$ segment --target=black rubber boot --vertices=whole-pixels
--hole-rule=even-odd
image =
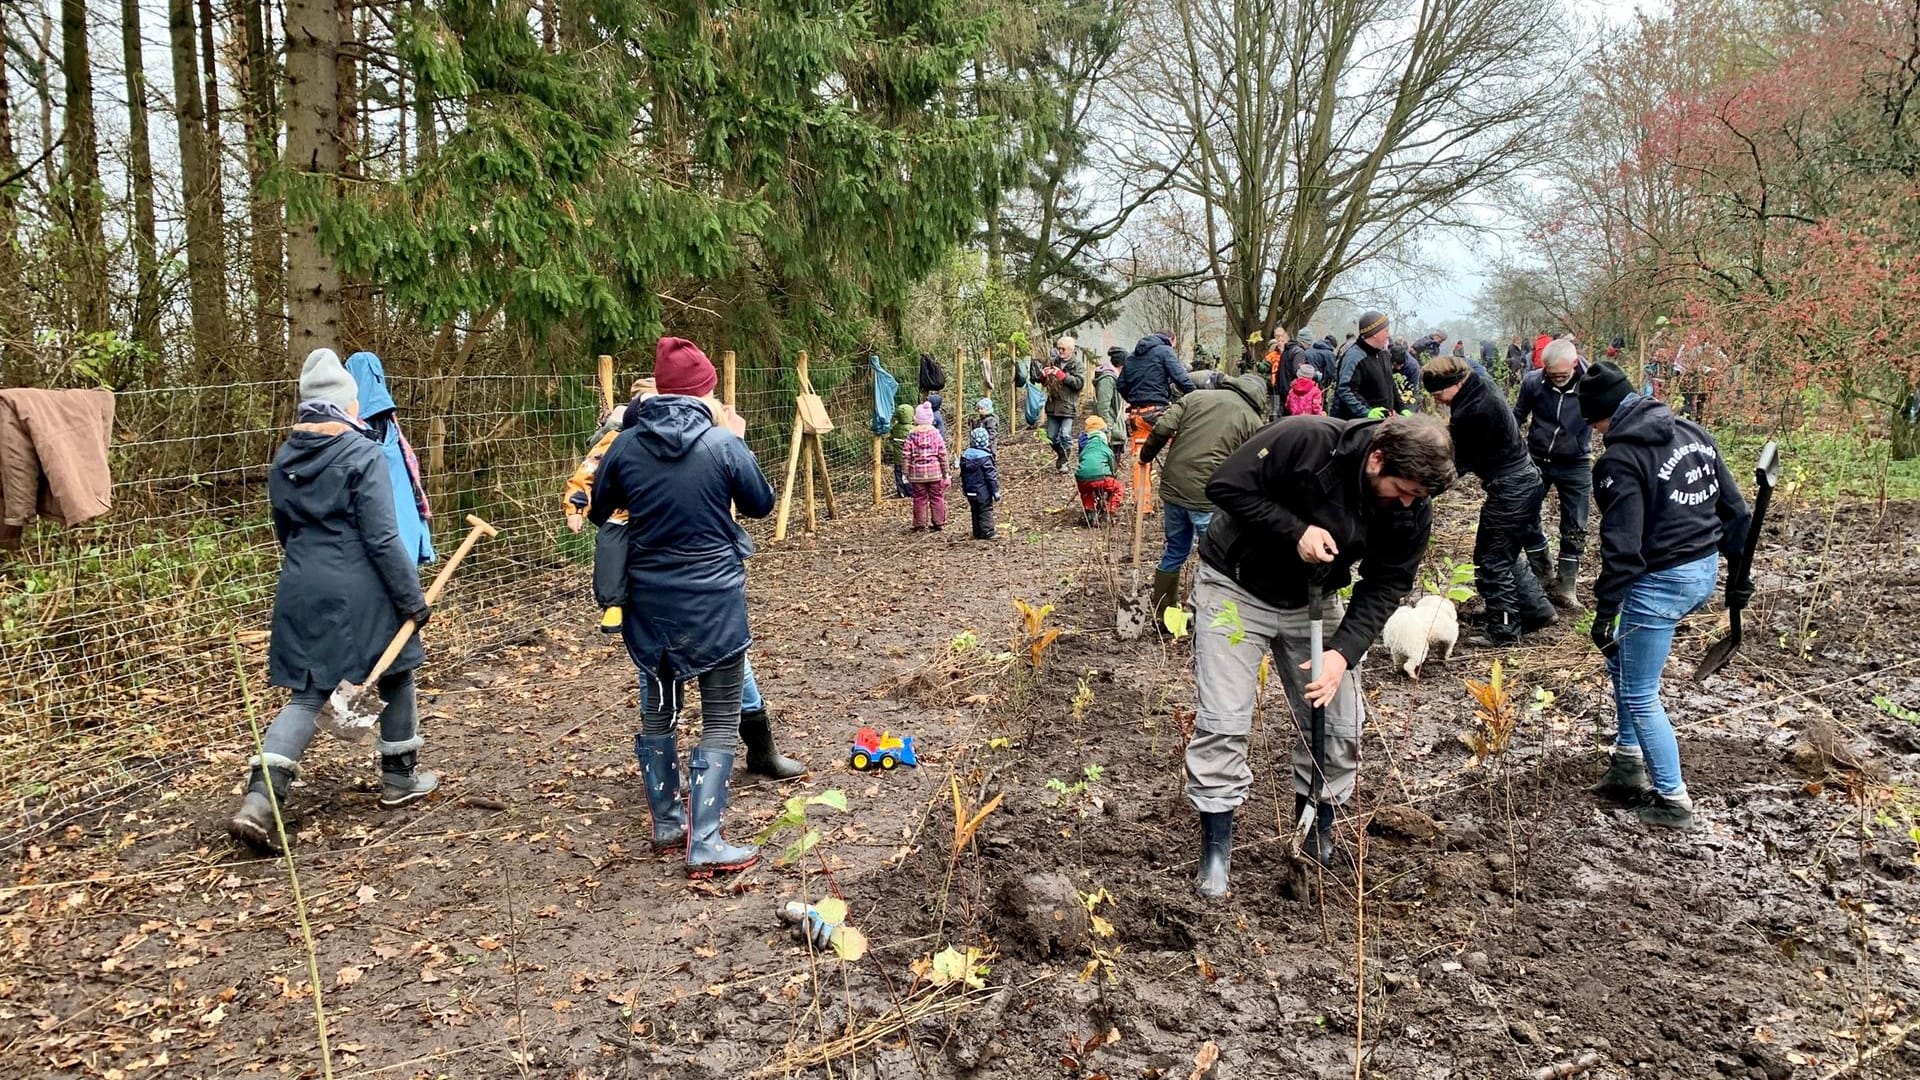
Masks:
[[[729,796],[728,782],[732,769],[734,756],[696,747],[689,756],[689,820],[686,861],[688,877],[705,878],[718,873],[742,870],[756,863],[759,851],[756,846],[731,844],[720,834]]]
[[[1632,806],[1646,801],[1653,791],[1652,782],[1643,757],[1615,753],[1610,756],[1609,766],[1600,783],[1590,789],[1591,793],[1604,800],[1625,806]]]
[[[388,809],[397,808],[422,799],[440,785],[436,774],[430,771],[417,769],[417,750],[407,750],[399,753],[383,754],[381,760],[382,795],[379,806]]]
[[[273,806],[276,800],[290,835],[293,825],[289,802],[290,790],[298,771],[297,764],[275,757],[275,762],[263,769],[256,758],[250,775],[248,788],[238,809],[228,823],[229,834],[236,840],[264,853],[279,854],[283,851],[275,821]]]
[[[1535,578],[1544,586],[1551,578],[1552,566],[1549,551],[1546,545],[1542,543],[1540,547],[1526,550],[1525,554],[1529,566]]]
[[[1181,575],[1181,571],[1156,570],[1152,581],[1152,598],[1155,629],[1165,633],[1164,614],[1166,610],[1178,604]]]
[[[1499,648],[1512,646],[1518,643],[1521,631],[1518,623],[1509,611],[1488,611],[1483,630],[1468,638],[1468,645],[1483,648]]]
[[[657,851],[684,848],[688,834],[687,809],[682,797],[676,738],[672,735],[653,737],[635,735],[635,752],[641,768],[646,800],[651,814],[652,830],[651,846]]]
[[[1539,607],[1524,614],[1519,621],[1519,629],[1521,633],[1529,633],[1555,625],[1559,620],[1559,615],[1551,602],[1543,598]]]
[[[1582,605],[1577,596],[1578,571],[1580,559],[1576,557],[1562,557],[1559,561],[1559,575],[1554,584],[1550,594],[1550,600],[1559,607],[1572,611],[1582,610]]]
[[[744,761],[745,771],[779,780],[803,778],[808,775],[808,767],[803,763],[780,754],[775,747],[768,713],[763,709],[742,713],[740,719],[740,735],[746,751]]]
[[[1317,806],[1315,825],[1305,839],[1304,848],[1306,854],[1327,869],[1334,869],[1334,847],[1332,831],[1334,818],[1334,808],[1332,804],[1322,803]],[[1297,824],[1308,802],[1308,797],[1295,793],[1295,812],[1292,821]]]
[[[1225,898],[1228,894],[1234,815],[1232,811],[1220,812],[1203,812],[1199,814],[1202,843],[1201,857],[1195,884],[1196,891],[1203,897],[1216,900]]]

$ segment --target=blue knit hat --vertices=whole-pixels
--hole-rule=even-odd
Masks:
[[[985,427],[977,427],[972,430],[970,438],[972,447],[980,449],[988,449],[990,442],[990,434]]]

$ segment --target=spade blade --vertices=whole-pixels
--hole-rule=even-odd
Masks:
[[[1731,633],[1710,647],[1700,661],[1693,674],[1694,681],[1702,682],[1725,667],[1740,643],[1737,634]]]

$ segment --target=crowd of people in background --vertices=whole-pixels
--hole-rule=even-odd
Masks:
[[[1260,670],[1269,653],[1297,719],[1324,709],[1326,746],[1293,754],[1295,809],[1316,859],[1332,864],[1335,815],[1353,794],[1364,713],[1359,671],[1397,604],[1414,588],[1432,529],[1432,500],[1470,473],[1484,490],[1474,544],[1474,580],[1485,607],[1475,645],[1505,649],[1575,608],[1593,501],[1601,512],[1592,640],[1605,657],[1619,723],[1606,774],[1594,791],[1655,826],[1689,828],[1695,815],[1658,685],[1678,620],[1714,594],[1719,556],[1743,542],[1748,511],[1711,435],[1631,381],[1617,362],[1619,338],[1591,365],[1571,333],[1468,346],[1436,334],[1399,342],[1385,312],[1365,311],[1344,341],[1300,333],[1249,337],[1238,372],[1180,363],[1173,333],[1152,333],[1091,363],[1070,335],[1021,372],[1058,477],[1070,476],[1084,526],[1104,525],[1123,504],[1160,517],[1165,541],[1151,587],[1156,625],[1182,600],[1183,573],[1198,554],[1190,591],[1198,711],[1186,753],[1186,791],[1202,825],[1197,890],[1212,898],[1228,893],[1234,815],[1253,785],[1247,745]],[[715,367],[692,342],[667,336],[629,403],[610,410],[560,495],[567,527],[597,526],[593,594],[603,632],[620,634],[638,676],[641,723],[633,741],[655,849],[680,851],[691,876],[734,871],[755,863],[758,849],[724,837],[729,780],[741,747],[747,771],[783,779],[806,775],[806,765],[779,753],[751,664],[745,564],[754,547],[737,519],[771,514],[775,493],[744,440],[744,421],[715,397]],[[430,621],[417,570],[434,559],[425,486],[377,357],[317,349],[300,372],[298,419],[269,474],[275,530],[285,553],[274,608],[269,674],[291,697],[266,732],[229,831],[253,847],[278,850],[276,820],[333,687],[366,679],[396,629]],[[996,540],[1004,431],[990,397],[948,422],[938,388],[875,421],[892,457],[894,494],[911,501],[911,529],[938,534],[948,523],[946,491],[956,470],[977,541]],[[415,765],[421,745],[412,680],[425,655],[416,634],[378,683],[381,805],[399,808],[436,790],[439,778]],[[681,766],[678,723],[688,684],[699,686],[701,735]],[[1324,600],[1333,625],[1318,657],[1310,655],[1308,608]],[[1558,497],[1558,559],[1541,523],[1548,491]]]

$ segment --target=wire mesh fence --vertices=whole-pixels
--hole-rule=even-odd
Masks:
[[[294,411],[292,383],[278,381],[120,393],[112,446],[113,510],[72,530],[38,522],[0,567],[0,771],[5,780],[0,846],[11,846],[98,804],[103,796],[166,784],[216,751],[244,742],[243,685],[269,711],[280,700],[265,687],[268,629],[280,557],[270,520],[266,472]],[[432,379],[395,376],[389,381],[402,425],[428,467],[435,544],[445,554],[465,532],[464,515],[476,513],[501,529],[464,563],[428,631],[430,668],[441,670],[588,614],[591,535],[566,530],[560,492],[600,418],[600,393],[589,357],[578,374],[463,377],[450,407],[435,410]],[[834,428],[821,439],[829,475],[842,507],[871,503],[874,469],[872,377],[864,357],[812,358],[811,385],[825,400]],[[748,421],[748,440],[776,488],[782,485],[800,381],[797,358],[742,358],[733,371],[735,406]],[[961,402],[984,396],[977,356],[963,377],[948,356],[947,420],[962,421]],[[900,380],[900,401],[919,401],[909,357],[882,361]],[[1012,405],[1005,364],[993,392],[1003,411]],[[801,535],[807,519],[796,495],[791,532]],[[746,523],[762,544],[774,530],[767,521]],[[642,370],[619,372],[621,392]]]

